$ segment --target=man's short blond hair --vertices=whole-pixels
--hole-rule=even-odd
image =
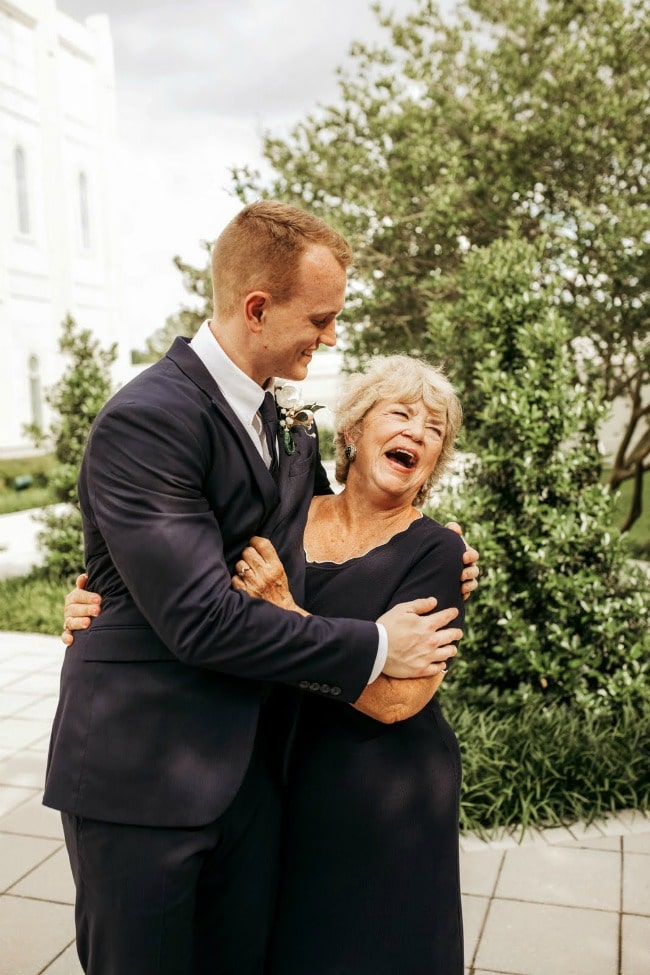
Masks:
[[[352,251],[346,239],[321,219],[293,206],[272,200],[261,200],[244,207],[224,229],[212,248],[212,277],[215,319],[225,320],[233,315],[246,294],[257,290],[268,292],[276,302],[283,302],[291,298],[301,256],[310,245],[323,245],[329,249],[344,270],[352,264]]]
[[[455,441],[462,423],[462,407],[452,385],[443,371],[416,357],[404,355],[374,356],[363,371],[350,374],[343,380],[335,413],[335,475],[338,482],[344,484],[351,464],[345,453],[345,434],[354,439],[362,435],[364,418],[378,401],[387,400],[409,404],[422,400],[428,409],[445,416],[445,431],[442,448],[436,466],[421,488],[414,500],[415,505],[423,504],[432,488],[448,468],[453,457]]]

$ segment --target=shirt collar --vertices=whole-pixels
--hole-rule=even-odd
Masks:
[[[210,328],[210,321],[205,321],[190,342],[192,348],[218,385],[229,404],[244,423],[251,424],[260,408],[266,391],[247,375],[227,356]],[[267,387],[273,391],[273,381]]]

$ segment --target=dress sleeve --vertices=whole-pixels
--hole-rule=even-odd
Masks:
[[[462,627],[464,620],[464,605],[461,593],[462,558],[464,550],[464,544],[458,535],[440,526],[435,526],[438,530],[432,533],[419,548],[407,573],[391,599],[388,608],[400,603],[427,596],[436,596],[438,601],[437,610],[453,607],[458,608],[459,614],[453,625]],[[368,716],[383,723],[393,723],[412,717],[428,704],[444,679],[444,673],[429,678],[411,679],[396,679],[382,673],[373,683],[367,686],[353,706]]]

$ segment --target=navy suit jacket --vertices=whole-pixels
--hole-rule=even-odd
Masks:
[[[66,652],[61,678],[60,698],[52,732],[44,804],[93,819],[154,826],[199,826],[219,817],[235,796],[250,760],[260,709],[274,681],[353,702],[363,690],[377,654],[377,629],[371,622],[299,616],[232,590],[230,583],[235,563],[252,535],[269,536],[283,560],[295,598],[302,600],[304,581],[303,533],[312,493],[324,490],[316,440],[299,429],[292,457],[280,449],[280,479],[277,487],[253,443],[207,370],[185,341],[178,338],[165,358],[120,390],[105,406],[93,426],[78,479],[89,587],[103,594],[102,613]]]

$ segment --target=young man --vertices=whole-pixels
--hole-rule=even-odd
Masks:
[[[214,317],[189,344],[178,338],[165,358],[117,393],[97,417],[78,480],[90,587],[103,595],[101,617],[77,637],[63,664],[60,701],[53,729],[44,802],[61,810],[77,895],[77,945],[83,968],[90,975],[261,974],[273,898],[279,826],[278,772],[283,748],[280,702],[271,685],[286,684],[352,702],[381,670],[394,676],[428,676],[441,668],[462,633],[452,626],[453,611],[428,615],[433,599],[398,606],[375,623],[298,616],[236,592],[229,585],[236,561],[253,534],[270,537],[286,567],[293,592],[302,593],[304,563],[302,536],[311,495],[328,490],[314,439],[297,429],[295,454],[273,458],[275,436],[266,439],[260,410],[271,378],[304,380],[313,351],[335,343],[336,318],[343,306],[350,252],[346,241],[321,220],[283,204],[262,201],[245,208],[223,231],[213,252]]]

